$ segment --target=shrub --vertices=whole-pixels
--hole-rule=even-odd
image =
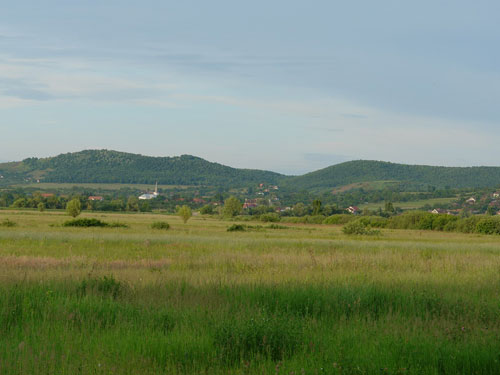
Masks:
[[[458,232],[467,233],[472,233],[476,232],[477,225],[481,219],[484,217],[480,216],[472,216],[467,218],[459,220],[457,224],[457,230]]]
[[[410,212],[406,212],[401,215],[392,217],[388,222],[387,227],[397,229],[410,229],[429,230],[433,230],[433,222],[436,215],[428,212],[420,211],[414,211]]]
[[[102,227],[123,228],[128,228],[127,224],[116,222],[111,223],[107,223],[97,219],[93,218],[79,218],[81,219],[76,219],[64,222],[62,226],[69,227]]]
[[[387,226],[388,220],[387,218],[376,216],[363,216],[356,220],[358,220],[367,226],[373,227],[376,228],[384,228]]]
[[[151,224],[151,228],[154,229],[163,230],[167,230],[171,227],[170,226],[167,222],[157,221],[159,222],[154,222]]]
[[[110,222],[112,223],[107,223],[107,227],[116,228],[129,228],[129,225],[125,224],[126,223],[114,222]]]
[[[123,287],[121,283],[115,279],[113,275],[109,276],[105,276],[101,278],[92,278],[83,280],[77,289],[77,294],[80,296],[84,296],[88,294],[97,294],[102,296],[106,296],[115,299],[122,293]]]
[[[297,217],[282,217],[281,220],[283,222],[294,223],[315,224],[322,224],[324,221],[326,217],[323,215],[305,215],[307,216]]]
[[[66,207],[66,211],[70,216],[74,217],[78,216],[81,212],[81,203],[79,199],[77,198],[75,198],[73,199],[67,203]]]
[[[63,226],[68,227],[105,227],[109,225],[109,224],[100,220],[93,218],[79,218],[81,219],[77,219],[66,221],[63,225]]]
[[[342,229],[342,230],[344,234],[353,235],[375,235],[380,234],[380,231],[371,229],[369,225],[365,224],[363,221],[358,219],[358,220],[353,221],[346,224]]]
[[[450,223],[455,223],[458,219],[458,217],[452,215],[442,214],[434,214],[434,216],[432,224],[432,229],[434,230],[441,231],[445,230],[446,226]],[[447,228],[451,228],[452,224],[450,224]]]
[[[492,218],[484,217],[479,220],[476,225],[475,231],[478,233],[485,234],[500,234],[500,220],[496,218],[490,217]]]
[[[260,220],[264,222],[278,222],[280,221],[280,217],[278,214],[274,213],[266,213],[261,215],[260,216]]]
[[[344,214],[336,214],[328,217],[323,220],[323,224],[340,225],[346,224],[357,219],[356,216],[352,215]]]
[[[267,226],[266,227],[266,228],[273,229],[289,229],[289,227],[275,224],[271,224]]]
[[[206,205],[204,205],[200,210],[200,214],[205,215],[209,215],[214,213],[214,210],[212,205],[208,204]]]
[[[177,213],[181,218],[183,221],[185,225],[190,218],[191,218],[192,214],[191,208],[189,206],[185,205],[184,205],[178,209]]]
[[[228,233],[229,232],[238,231],[245,231],[246,229],[243,225],[239,224],[234,224],[227,228]]]
[[[4,219],[1,223],[0,221],[0,226],[5,227],[13,227],[17,226],[17,223],[12,221],[7,218],[8,219]]]

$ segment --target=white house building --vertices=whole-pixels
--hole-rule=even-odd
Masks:
[[[138,199],[143,200],[147,200],[156,198],[158,195],[158,190],[157,185],[158,185],[156,181],[155,190],[153,193],[145,193],[139,196]]]

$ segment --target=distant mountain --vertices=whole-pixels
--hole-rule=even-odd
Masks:
[[[277,173],[267,171],[244,169],[238,169],[207,161],[198,157],[186,155],[175,157],[152,157],[129,153],[105,150],[86,150],[79,152],[62,154],[54,157],[44,158],[29,158],[17,163],[0,164],[0,173],[10,180],[24,181],[27,179],[34,180],[38,179],[43,182],[74,183],[135,183],[154,184],[157,180],[159,184],[186,185],[231,186],[237,187],[265,183],[275,184],[284,176]]]
[[[297,190],[311,190],[320,191],[355,183],[375,181],[392,181],[407,182],[430,185],[439,188],[444,188],[448,186],[454,188],[465,188],[490,187],[500,185],[500,167],[445,167],[418,165],[409,165],[378,161],[371,161],[359,160],[346,162],[328,167],[323,169],[300,176],[288,178],[284,185]]]
[[[157,180],[159,184],[182,185],[201,185],[227,188],[253,186],[261,183],[277,185],[287,191],[295,191],[306,190],[316,192],[327,191],[361,183],[380,181],[389,181],[432,186],[439,188],[472,188],[500,186],[500,167],[443,167],[399,164],[379,161],[351,161],[335,165],[300,176],[287,176],[274,172],[249,169],[238,169],[207,161],[198,157],[187,155],[172,157],[153,157],[108,150],[87,150],[79,152],[62,154],[54,157],[44,158],[29,158],[19,162],[0,163],[0,185],[37,181],[65,183],[105,183],[154,184]],[[374,184],[380,189],[384,184]]]

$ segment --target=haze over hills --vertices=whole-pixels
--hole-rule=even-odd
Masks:
[[[285,189],[297,191],[301,190],[322,191],[355,183],[379,181],[398,181],[434,186],[438,188],[450,187],[457,188],[500,186],[500,167],[443,167],[399,164],[386,162],[361,160],[342,163],[300,176],[286,176],[275,172],[250,169],[239,169],[207,161],[198,157],[187,155],[172,157],[153,157],[108,150],[86,150],[79,152],[62,154],[54,157],[44,158],[29,158],[20,162],[0,163],[0,173],[3,177],[0,181],[2,185],[35,181],[65,183],[105,183],[154,184],[157,180],[159,184],[182,185],[203,185],[227,188],[251,186],[261,183],[279,185]]]

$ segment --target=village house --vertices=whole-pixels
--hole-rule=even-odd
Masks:
[[[54,194],[52,193],[43,193],[42,192],[41,197],[45,198],[49,198],[54,196]]]
[[[492,198],[500,198],[500,192],[494,192],[492,196],[494,197]]]
[[[103,201],[104,199],[104,197],[100,196],[89,196],[88,199],[90,201]]]
[[[254,208],[258,206],[257,200],[255,199],[245,199],[245,201],[243,205],[243,209],[245,209]]]
[[[358,214],[360,213],[360,209],[356,206],[351,206],[346,209],[346,211],[347,211],[352,214]]]
[[[466,200],[466,203],[470,204],[474,204],[476,203],[476,199],[474,197],[470,197],[470,198]]]
[[[443,209],[438,208],[431,210],[431,213],[436,214],[448,214],[448,211]]]

